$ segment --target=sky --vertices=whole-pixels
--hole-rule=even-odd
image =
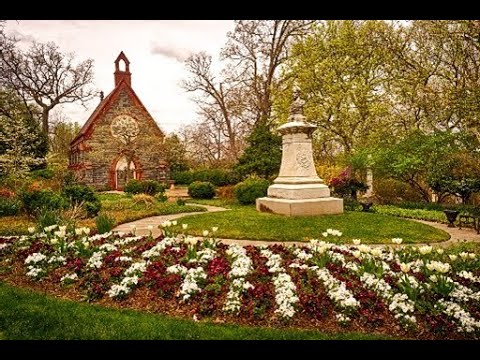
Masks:
[[[189,76],[182,62],[191,54],[203,50],[218,60],[220,52],[226,41],[227,32],[233,30],[234,24],[233,20],[55,20],[11,20],[7,22],[6,31],[20,39],[19,46],[27,48],[33,41],[42,42],[54,41],[62,52],[75,52],[77,60],[94,59],[94,87],[105,92],[105,96],[114,89],[114,62],[120,52],[124,52],[130,62],[130,71],[132,75],[132,87],[153,117],[164,131],[168,133],[174,132],[191,123],[196,119],[196,108],[190,97],[180,86],[181,81]],[[95,99],[87,104],[87,109],[78,104],[70,104],[63,106],[62,110],[67,119],[83,125],[98,104],[99,99]]]

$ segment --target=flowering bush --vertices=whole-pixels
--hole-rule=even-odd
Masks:
[[[82,295],[91,301],[114,302],[120,305],[190,317],[198,321],[205,317],[221,321],[236,321],[262,325],[281,326],[288,323],[302,327],[326,327],[340,332],[344,329],[382,332],[401,336],[427,338],[478,339],[480,335],[480,259],[476,254],[464,251],[458,254],[428,246],[402,247],[402,238],[392,239],[392,246],[372,247],[361,244],[361,239],[353,239],[351,246],[338,245],[314,239],[303,247],[226,245],[208,237],[211,233],[206,231],[206,239],[175,234],[170,230],[157,239],[120,233],[91,234],[88,228],[69,229],[52,224],[38,233],[32,228],[28,236],[0,238],[0,279],[28,281],[34,287],[61,292],[68,288],[69,295]],[[325,239],[343,236],[340,230],[326,229]],[[170,229],[172,224],[164,223],[163,228]]]
[[[338,176],[332,178],[329,183],[329,186],[333,188],[334,193],[342,197],[350,197],[355,200],[357,200],[357,192],[359,191],[363,192],[368,190],[368,185],[356,179],[352,174],[350,167],[341,172]]]

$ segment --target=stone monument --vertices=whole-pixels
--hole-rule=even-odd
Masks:
[[[312,135],[317,127],[312,124],[306,123],[303,113],[304,102],[300,97],[299,90],[294,90],[294,100],[290,109],[289,122],[279,127],[278,130],[282,136],[282,160],[279,175],[268,189],[268,196],[256,199],[256,207],[258,211],[269,212],[291,216],[300,216],[334,214],[343,214],[343,199],[330,197],[330,190],[318,176],[314,164],[312,150]]]

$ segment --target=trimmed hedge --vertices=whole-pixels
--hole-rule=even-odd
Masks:
[[[212,199],[215,195],[215,188],[213,184],[209,182],[201,182],[197,181],[192,183],[191,183],[188,188],[188,195],[192,197],[192,198],[203,199]]]
[[[267,190],[269,186],[268,180],[262,179],[248,179],[236,185],[234,189],[234,193],[235,197],[241,204],[245,205],[250,204],[254,204],[257,198],[263,197],[267,195]]]
[[[189,185],[192,183],[197,181],[202,182],[209,182],[216,186],[220,186],[233,185],[238,183],[241,179],[240,175],[230,170],[218,169],[205,169],[203,170],[193,170],[176,172],[172,173],[172,179],[175,180],[175,184],[182,185]]]

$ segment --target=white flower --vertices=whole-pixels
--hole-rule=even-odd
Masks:
[[[67,226],[59,226],[59,230],[64,233],[66,232],[66,230]]]
[[[204,230],[203,232],[203,236],[206,237],[209,235],[209,231],[208,230]]]
[[[62,281],[62,283],[67,280],[73,281],[77,279],[78,279],[78,275],[75,273],[71,274],[67,274],[63,276],[60,280],[61,283]]]
[[[371,249],[369,246],[365,245],[361,244],[363,245],[359,245],[358,248],[359,251],[364,253],[368,253],[372,250]]]
[[[214,232],[218,231],[218,227],[212,227],[212,232]]]
[[[28,227],[28,232],[32,234],[35,233],[35,227]]]
[[[411,265],[407,263],[400,263],[400,267],[402,272],[407,273],[410,271]]]
[[[360,245],[361,244],[361,240],[359,239],[353,239],[352,241],[354,245]]]
[[[327,232],[323,232],[322,235],[323,237],[327,237],[328,235],[328,233]]]
[[[150,231],[154,230],[153,229],[153,225],[150,225],[146,228]]]
[[[58,225],[50,225],[52,226],[45,227],[44,230],[45,232],[49,232],[55,229],[55,227],[56,229]]]
[[[440,255],[442,255],[444,253],[444,249],[440,248],[439,248],[435,251]]]
[[[188,224],[182,224],[182,229],[185,230],[188,228]]]
[[[75,228],[75,233],[78,237],[79,236],[83,234],[83,228]]]
[[[91,228],[85,227],[84,226],[83,230],[86,235],[89,235],[91,230],[89,229]]]
[[[398,245],[402,243],[403,239],[401,238],[392,238],[392,243],[397,244],[398,244]]]
[[[193,319],[196,323],[197,322],[199,321],[199,317],[198,319],[197,314],[195,314],[193,315]]]
[[[58,243],[58,240],[56,238],[52,238],[50,241],[51,244],[54,245]]]
[[[476,258],[476,254],[474,253],[469,253],[469,258],[471,259],[475,259]]]
[[[168,220],[164,222],[160,225],[165,228],[165,227],[169,227],[172,226],[172,222]]]
[[[421,254],[424,255],[428,254],[432,252],[432,246],[425,245],[420,247],[418,248],[420,249],[418,249]]]
[[[59,238],[64,238],[66,235],[65,231],[61,230],[57,231],[56,232],[55,230],[54,235]]]
[[[353,250],[352,254],[355,258],[359,259],[361,256],[361,252],[358,250],[354,251]]]
[[[449,257],[451,261],[455,261],[457,259],[457,255],[455,255],[451,254],[450,256],[449,254]]]
[[[469,254],[466,252],[461,252],[459,255],[464,261],[467,257],[468,259]]]
[[[380,257],[382,254],[382,250],[379,248],[375,248],[371,250],[371,255],[375,257]]]
[[[177,224],[177,220],[174,220],[170,222],[173,224],[171,225],[176,226]]]

